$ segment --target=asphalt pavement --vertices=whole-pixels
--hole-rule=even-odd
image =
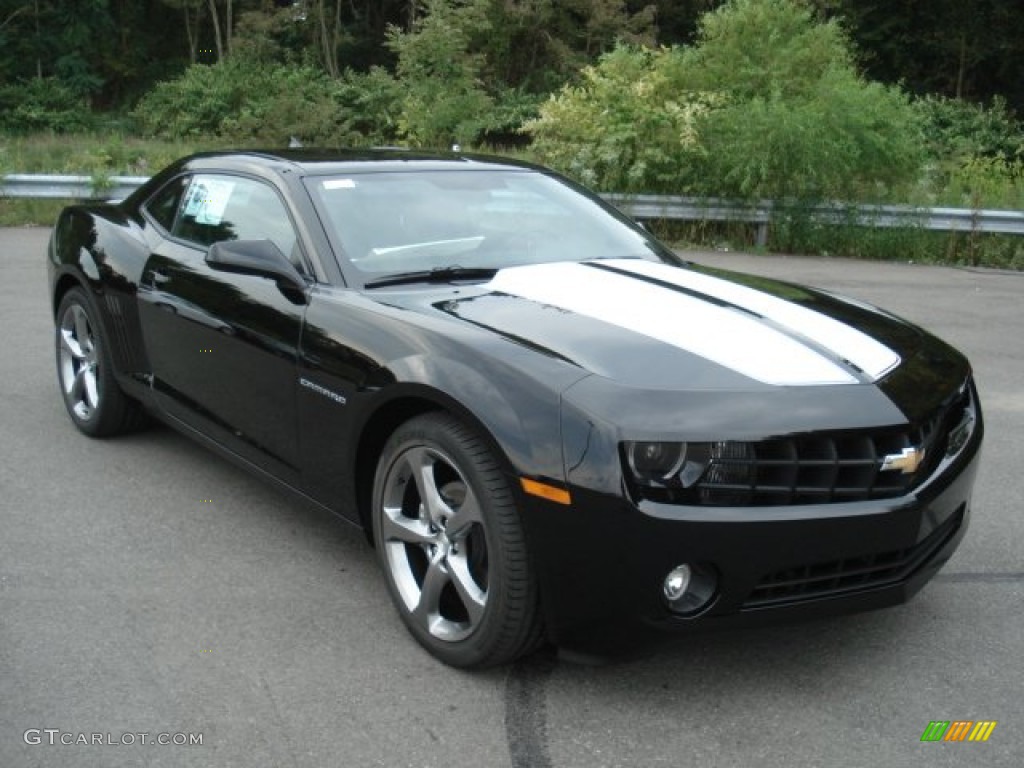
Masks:
[[[688,638],[644,658],[600,667],[578,666],[543,653],[509,668],[469,674],[435,663],[407,634],[391,608],[376,562],[361,533],[319,511],[310,511],[165,427],[118,440],[92,441],[74,431],[57,393],[44,266],[45,229],[4,229],[0,239],[0,768],[157,766],[280,767],[597,768],[607,766],[844,766],[1013,766],[1024,761],[1024,461],[1024,274],[830,259],[714,253],[689,254],[696,261],[809,283],[875,303],[925,326],[968,353],[975,367],[988,430],[969,534],[948,567],[909,604],[884,611],[800,625]],[[986,743],[922,743],[922,732],[932,720],[998,721]]]

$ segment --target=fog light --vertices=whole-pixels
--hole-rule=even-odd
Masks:
[[[689,565],[683,564],[671,570],[665,579],[663,587],[665,597],[671,602],[677,601],[686,591],[690,582],[692,571]]]
[[[684,563],[677,566],[668,572],[662,584],[663,596],[670,610],[675,613],[682,615],[694,614],[706,608],[714,597],[717,584],[717,577],[714,567],[702,565],[693,565]]]

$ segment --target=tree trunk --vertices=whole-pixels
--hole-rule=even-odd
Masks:
[[[208,0],[208,3],[212,18],[214,27],[214,36],[218,62],[223,59],[224,51],[224,47],[221,29],[215,0]]]
[[[966,33],[961,33],[960,40],[959,61],[955,89],[955,96],[959,101],[963,96],[963,86],[964,82],[967,56],[967,46]]]
[[[340,77],[340,70],[337,52],[340,30],[340,0],[336,0],[334,17],[329,20],[326,0],[318,0],[318,12],[320,32],[320,43],[322,58],[325,69],[332,78]]]
[[[41,39],[39,15],[39,0],[35,0],[34,6],[35,18],[36,43],[35,47],[37,56],[36,67],[36,75],[38,79],[42,79],[43,75],[42,66],[42,56],[39,48]]]
[[[334,31],[332,45],[332,55],[333,65],[335,72],[335,77],[340,76],[340,63],[338,57],[338,47],[340,43],[342,24],[341,10],[342,0],[335,0],[335,10]]]
[[[189,7],[187,3],[183,3],[182,6],[186,34],[189,47],[190,63],[194,65],[197,61],[198,27],[198,23],[194,28],[189,15]],[[196,21],[198,22],[199,8],[197,7]]]

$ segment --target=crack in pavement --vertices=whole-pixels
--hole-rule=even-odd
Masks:
[[[557,664],[557,658],[549,649],[520,660],[512,666],[506,678],[505,693],[505,731],[512,768],[552,768],[548,746],[546,700],[546,684]]]

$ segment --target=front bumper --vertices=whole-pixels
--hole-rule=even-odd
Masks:
[[[533,498],[523,498],[525,527],[541,578],[542,602],[550,638],[562,648],[582,653],[611,654],[635,647],[645,636],[792,621],[879,608],[905,602],[931,578],[953,554],[969,524],[971,494],[977,470],[982,434],[981,424],[958,456],[912,493],[896,499],[782,507],[711,508],[629,501],[626,497],[572,487],[572,506],[562,506]],[[661,596],[665,575],[680,563],[697,563],[718,573],[717,591],[707,607],[689,618],[672,614]]]

